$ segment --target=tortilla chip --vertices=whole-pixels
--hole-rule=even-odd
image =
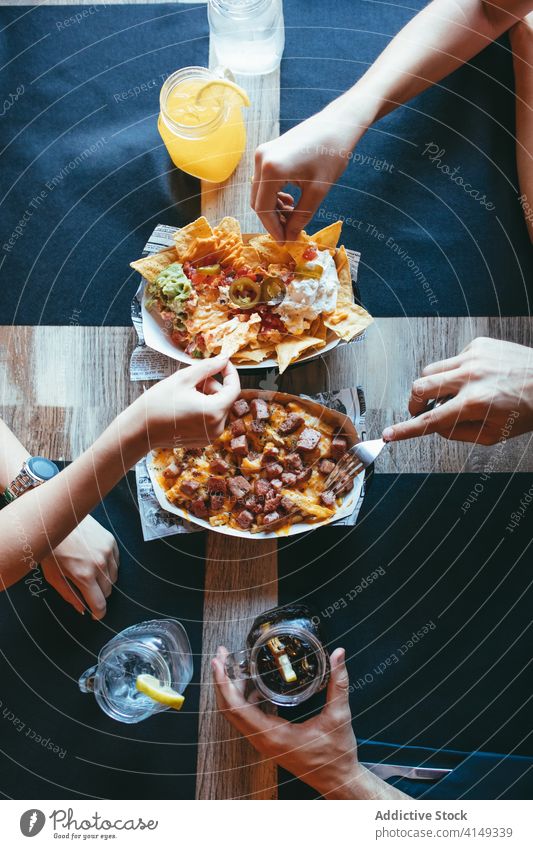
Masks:
[[[254,349],[247,347],[248,348],[243,348],[236,352],[232,356],[232,360],[241,364],[251,363],[258,364],[273,355],[274,351],[269,347],[259,347]]]
[[[198,293],[197,303],[185,322],[188,333],[193,337],[200,333],[204,333],[208,330],[212,329],[227,321],[227,309],[218,302],[217,291],[210,289],[205,289]]]
[[[257,313],[253,313],[248,321],[240,321],[238,316],[235,317],[221,324],[216,328],[212,330],[208,330],[204,335],[206,350],[210,353],[219,353],[224,356],[229,357],[233,356],[237,351],[250,344],[253,339],[257,337],[261,322],[261,318]]]
[[[285,247],[297,265],[305,265],[307,261],[302,254],[310,247],[315,247],[315,240],[310,238],[305,231],[302,230],[298,236],[297,240],[288,242],[285,243]]]
[[[319,250],[331,250],[336,248],[341,234],[342,226],[342,221],[339,220],[329,225],[312,235],[313,240],[317,245]]]
[[[354,303],[353,289],[348,258],[345,249],[341,247],[336,251],[335,260],[339,281],[339,288],[336,307],[333,313],[323,316],[324,324],[343,340],[349,342],[358,335],[374,321],[367,311]]]
[[[240,256],[235,260],[234,264],[237,269],[247,266],[248,268],[255,269],[260,265],[261,260],[258,252],[252,245],[244,245],[241,249]]]
[[[242,248],[239,244],[222,251],[218,256],[219,263],[224,266],[235,266],[241,256]]]
[[[285,266],[291,264],[291,256],[287,249],[273,240],[269,235],[262,235],[257,237],[252,238],[249,243],[258,253],[260,258],[260,262],[266,266],[272,263],[279,263]]]
[[[147,280],[152,283],[165,268],[177,261],[176,250],[172,247],[156,253],[142,258],[129,264],[131,268],[137,271]]]
[[[318,316],[311,324],[308,332],[310,336],[322,339],[326,342],[327,333],[327,329],[324,324],[322,317]]]
[[[196,264],[211,264],[211,259],[216,259],[217,255],[218,241],[216,236],[213,234],[206,237],[200,237],[193,240],[184,254],[181,255],[181,262],[189,261]]]
[[[282,374],[292,362],[298,360],[302,353],[311,348],[315,348],[319,349],[325,346],[325,340],[317,337],[306,336],[300,337],[288,336],[276,346],[276,356],[278,361],[279,373]]]
[[[215,234],[220,238],[223,238],[230,234],[236,234],[241,242],[242,240],[241,228],[239,222],[234,218],[230,216],[223,217],[218,225],[214,229]]]
[[[247,265],[251,268],[257,268],[257,266],[261,264],[261,260],[255,248],[251,245],[244,245],[241,251],[241,256],[239,262],[242,262],[243,265]]]
[[[213,231],[209,223],[206,218],[202,216],[179,230],[174,234],[174,239],[176,250],[180,259],[189,249],[196,239],[207,238],[213,235]]]

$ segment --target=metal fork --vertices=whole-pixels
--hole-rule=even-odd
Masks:
[[[336,494],[341,491],[347,483],[375,461],[387,443],[380,438],[373,440],[360,442],[352,446],[341,458],[326,480],[323,491],[331,491]],[[410,419],[416,418],[422,414],[437,408],[447,401],[449,397],[430,401],[424,409]]]

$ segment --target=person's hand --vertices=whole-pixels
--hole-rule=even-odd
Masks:
[[[119,418],[121,432],[125,433],[129,427],[136,433],[146,449],[160,447],[173,447],[198,448],[207,446],[223,432],[230,407],[240,394],[240,383],[236,367],[226,358],[218,356],[181,369],[171,376],[153,386],[134,402]],[[222,373],[223,382],[216,381],[214,375]]]
[[[352,150],[367,127],[358,125],[353,112],[344,108],[342,98],[320,112],[288,131],[280,137],[259,146],[255,154],[255,168],[251,196],[251,205],[267,230],[279,242],[295,240],[300,232],[311,219],[331,187],[340,177],[349,163]],[[281,190],[288,182],[300,187],[301,195],[295,208],[292,196]]]
[[[244,696],[242,682],[228,679],[224,667],[228,652],[221,646],[212,662],[212,667],[218,707],[232,725],[267,759],[271,759],[318,791],[321,795],[331,798],[405,798],[402,794],[375,777],[359,764],[357,758],[357,743],[352,728],[349,701],[349,681],[345,663],[345,649],[336,649],[331,656],[331,677],[328,685],[326,705],[320,714],[296,725],[279,717],[265,714],[256,703],[248,702]]]
[[[519,344],[486,338],[476,338],[457,356],[427,366],[422,373],[422,377],[414,382],[408,408],[412,415],[419,413],[430,399],[452,397],[435,410],[423,413],[414,419],[397,424],[382,431],[385,442],[407,439],[435,432],[446,438],[489,445],[533,430],[533,349]]]
[[[85,610],[83,599],[95,619],[101,619],[106,613],[106,601],[118,576],[119,555],[117,543],[112,535],[89,515],[40,564],[44,575],[50,585],[82,615]]]

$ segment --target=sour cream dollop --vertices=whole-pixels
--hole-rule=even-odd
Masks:
[[[316,258],[308,262],[308,266],[320,265],[323,269],[321,277],[317,279],[309,278],[294,279],[287,284],[285,297],[283,301],[274,311],[279,314],[290,333],[300,335],[308,329],[312,321],[321,314],[333,312],[336,306],[339,282],[338,276],[334,260],[328,250],[319,251]]]

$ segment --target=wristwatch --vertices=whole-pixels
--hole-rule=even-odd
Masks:
[[[46,458],[38,456],[34,456],[25,461],[20,472],[5,490],[3,496],[6,502],[11,502],[28,490],[40,485],[53,477],[59,473],[59,469],[55,463]]]

